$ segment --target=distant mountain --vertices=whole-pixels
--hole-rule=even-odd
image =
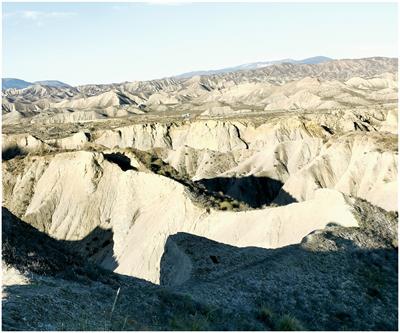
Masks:
[[[25,88],[31,85],[32,85],[32,83],[22,80],[14,78],[6,78],[2,79],[2,90],[12,88],[21,89]]]
[[[49,80],[30,82],[14,78],[3,78],[2,81],[2,88],[3,90],[11,88],[22,89],[32,85],[37,84],[44,86],[47,86],[61,88],[67,88],[71,87],[71,86],[67,84],[60,81],[54,80]]]
[[[54,80],[44,80],[42,81],[37,81],[33,82],[33,84],[37,84],[42,85],[53,87],[59,87],[57,88],[65,87],[70,88],[71,86],[67,84],[60,81]]]
[[[333,59],[328,57],[322,56],[314,56],[316,57],[312,57],[297,61],[295,60],[293,60],[293,63],[302,64],[316,64],[325,62],[330,61],[335,59]]]
[[[193,76],[200,75],[208,75],[224,73],[240,71],[241,70],[248,70],[266,67],[272,65],[284,63],[301,64],[316,64],[326,62],[334,59],[328,57],[322,56],[316,56],[314,57],[308,58],[300,60],[289,59],[285,59],[272,61],[258,62],[243,64],[238,66],[230,67],[214,70],[198,71],[194,71],[181,74],[175,77],[180,78],[189,78]]]
[[[111,107],[107,114],[94,112],[90,117],[94,119],[118,115],[127,116],[131,113],[150,112],[159,112],[188,109],[204,112],[204,116],[213,115],[222,115],[242,110],[289,110],[320,108],[330,109],[371,104],[373,100],[368,100],[368,93],[364,90],[356,96],[351,94],[353,86],[362,89],[380,89],[385,86],[391,88],[382,92],[381,100],[392,101],[394,95],[390,95],[395,89],[398,62],[397,58],[374,57],[374,58],[334,60],[315,64],[303,64],[283,63],[250,70],[242,70],[205,76],[186,78],[168,78],[144,81],[124,82],[117,84],[91,84],[68,88],[52,88],[47,86],[33,85],[21,90],[9,89],[2,93],[2,109],[5,114],[16,110],[23,116],[29,116],[34,112],[51,108],[63,110],[86,110],[91,111]],[[337,88],[334,97],[326,98],[326,91]],[[324,81],[339,81],[330,86]],[[379,80],[367,81],[379,75]],[[299,82],[294,86],[289,83],[295,80]],[[349,91],[341,90],[346,85]],[[78,119],[87,120],[86,115]],[[13,117],[8,121],[15,121]],[[14,117],[15,112],[10,116]]]

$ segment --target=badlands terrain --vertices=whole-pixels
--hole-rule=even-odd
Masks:
[[[397,114],[397,59],[387,58],[334,60],[313,64],[283,63],[254,69],[205,75],[103,85],[70,86],[62,84],[35,83],[20,89],[10,88],[2,91],[3,263],[3,330],[387,330],[398,330],[397,224],[397,159],[398,155]]]

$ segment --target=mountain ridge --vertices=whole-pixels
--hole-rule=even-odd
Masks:
[[[188,80],[196,76],[211,77],[217,75],[242,76],[241,72],[261,70],[260,74],[269,74],[268,68],[287,71],[288,66],[298,65],[300,66],[309,65],[313,66],[318,65],[325,65],[326,62],[337,64],[346,63],[355,63],[365,61],[392,61],[398,59],[394,57],[383,57],[379,56],[362,58],[352,58],[334,59],[323,56],[316,56],[300,60],[286,59],[267,62],[257,62],[245,64],[237,66],[214,70],[194,71],[172,76],[165,77],[157,79],[143,80],[138,80],[109,83],[71,85],[65,83],[57,80],[46,80],[29,82],[16,78],[2,78],[2,91],[12,88],[17,89],[22,89],[37,84],[42,86],[46,86],[54,88],[75,88],[79,89],[83,87],[92,87],[92,90],[97,90],[102,86],[105,90],[109,87],[115,87],[127,84],[139,84],[155,82],[174,81]]]
[[[285,63],[300,64],[316,64],[333,60],[335,59],[324,56],[313,56],[315,57],[306,58],[301,60],[297,60],[289,58],[279,60],[267,61],[262,61],[243,64],[231,67],[227,67],[219,69],[211,70],[205,70],[193,71],[182,73],[174,77],[181,78],[188,78],[199,75],[209,75],[240,71],[241,70],[247,70],[256,69],[273,65]]]
[[[227,67],[222,69],[213,70],[193,71],[173,76],[171,77],[178,78],[189,78],[193,76],[200,75],[209,75],[222,73],[233,72],[240,70],[244,70],[255,69],[264,67],[275,64],[287,63],[300,64],[315,64],[328,61],[335,60],[329,57],[321,56],[316,56],[314,57],[307,58],[300,60],[295,60],[290,58],[272,61],[265,61],[249,63],[239,65],[231,67]],[[65,83],[58,80],[42,80],[31,82],[16,78],[2,78],[2,90],[13,88],[22,89],[35,84],[43,85],[53,87],[73,87],[70,85]]]
[[[22,89],[36,84],[44,86],[54,87],[65,88],[70,88],[71,86],[63,82],[56,80],[45,80],[30,82],[21,79],[15,78],[2,78],[2,90],[14,88],[17,89]]]

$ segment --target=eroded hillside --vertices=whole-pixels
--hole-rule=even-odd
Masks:
[[[84,329],[55,314],[64,310],[70,300],[63,293],[60,281],[65,279],[72,293],[93,295],[100,300],[102,287],[111,295],[121,285],[124,291],[116,321],[106,322],[114,329],[191,329],[192,323],[202,329],[282,329],[285,321],[306,329],[394,329],[397,325],[397,171],[397,59],[371,58],[356,60],[340,60],[311,65],[281,64],[255,70],[180,79],[175,78],[122,84],[57,88],[40,85],[3,91],[3,218],[9,221],[3,232],[3,254],[7,284],[3,309],[7,315],[5,329]],[[13,300],[18,296],[40,297],[31,288],[34,283],[41,290],[53,285],[46,293],[46,300],[54,299],[55,309],[43,308],[35,324],[18,324],[12,313],[24,304]],[[16,228],[22,228],[38,242],[59,251],[60,256],[52,257],[40,250],[41,245],[19,250]],[[138,304],[140,297],[154,299],[145,310],[158,318],[150,321],[128,314],[127,303]],[[179,304],[171,302],[172,312],[162,312],[169,298],[180,299],[176,292],[190,295]],[[86,329],[101,329],[100,316],[86,320]],[[105,311],[104,304],[92,304],[94,313]],[[194,307],[193,311],[177,316],[185,306]],[[98,270],[104,270],[107,280],[98,280]],[[313,317],[318,311],[325,312],[318,323]],[[240,308],[229,324],[224,322],[236,309]],[[73,268],[66,276],[62,266]],[[82,263],[75,263],[71,256],[76,255]],[[77,313],[72,310],[68,314],[72,319]],[[84,265],[78,273],[74,267]],[[133,290],[141,290],[136,297]]]

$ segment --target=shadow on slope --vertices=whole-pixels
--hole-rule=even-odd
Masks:
[[[311,233],[300,244],[272,250],[254,247],[238,248],[186,233],[179,233],[168,238],[160,264],[161,287],[133,277],[124,276],[100,269],[73,250],[84,245],[81,241],[69,242],[55,240],[24,223],[3,208],[3,260],[8,264],[28,273],[30,280],[28,285],[10,285],[3,288],[3,329],[12,330],[245,330],[289,330],[302,328],[312,330],[397,330],[397,284],[397,216],[364,202],[356,201],[355,210],[360,218],[360,228],[342,228],[332,224],[324,230]],[[106,231],[100,229],[85,239],[91,241]]]
[[[101,244],[104,248],[113,247],[112,231],[97,228],[81,241],[67,241],[57,240],[37,230],[14,215],[7,208],[2,208],[2,248],[3,270],[13,268],[20,272],[29,280],[27,284],[20,284],[12,281],[3,287],[2,312],[2,329],[9,331],[46,331],[69,330],[73,331],[104,330],[148,330],[151,324],[151,311],[155,311],[154,307],[142,309],[147,299],[151,300],[151,295],[158,286],[141,279],[120,275],[99,267],[90,259],[94,255],[86,250],[93,244]],[[120,287],[121,293],[117,300],[116,294]],[[118,303],[126,302],[124,307],[120,304],[115,304],[118,299]],[[153,296],[158,300],[158,293]]]
[[[194,300],[188,295],[168,290],[162,287],[134,277],[120,275],[97,267],[81,255],[73,252],[100,235],[110,236],[109,231],[97,229],[82,241],[70,242],[55,240],[20,220],[3,207],[3,261],[7,267],[15,268],[30,280],[25,285],[15,280],[3,287],[2,314],[2,329],[9,331],[46,331],[69,330],[73,331],[110,330],[163,330],[191,330],[208,329],[212,330],[235,329],[263,329],[262,325],[251,318],[245,320],[230,318],[231,314],[227,313],[221,308],[210,308],[207,304]],[[186,321],[181,321],[183,315]],[[16,274],[11,271],[7,274]]]
[[[88,260],[97,263],[104,263],[107,269],[112,270],[118,266],[113,256],[113,234],[112,230],[105,230],[97,227],[87,236],[81,240],[75,241],[56,240],[21,220],[13,214],[6,208],[2,207],[2,247],[3,261],[21,271],[28,271],[40,274],[59,276],[66,279],[73,278],[80,275],[83,271],[83,267],[88,266]]]
[[[219,177],[207,179],[202,179],[196,182],[203,185],[207,190],[215,192],[220,192],[234,199],[244,202],[253,208],[258,208],[271,203],[279,193],[281,196],[285,196],[285,204],[296,202],[296,199],[292,197],[281,189],[283,185],[281,181],[266,177],[247,176],[245,177]]]
[[[397,283],[397,248],[379,248],[375,249],[363,248],[353,240],[351,235],[358,232],[355,227],[347,233],[345,228],[331,227],[320,233],[308,236],[300,245],[289,246],[279,249],[266,249],[254,247],[240,248],[216,242],[206,238],[184,233],[179,233],[168,238],[160,264],[160,283],[168,288],[175,289],[190,295],[193,299],[234,312],[239,310],[262,322],[267,330],[291,330],[295,329],[318,330],[397,330]]]
[[[112,163],[114,163],[118,165],[122,171],[134,170],[137,171],[137,169],[131,165],[131,160],[126,156],[125,155],[118,152],[115,153],[103,154],[104,158],[108,161]]]
[[[5,161],[12,159],[17,156],[26,155],[26,153],[21,150],[17,145],[9,147],[8,148],[2,151],[2,160]]]

